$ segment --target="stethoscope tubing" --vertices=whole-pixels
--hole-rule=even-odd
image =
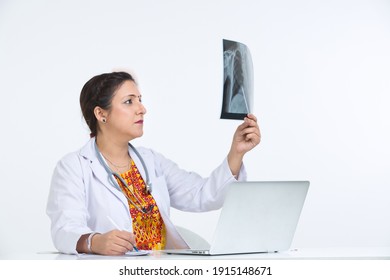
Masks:
[[[114,181],[114,177],[120,180],[122,184],[126,186],[127,184],[119,174],[114,172],[110,169],[108,165],[105,161],[97,146],[96,141],[95,144],[95,150],[99,161],[102,165],[106,171],[108,175],[110,183],[118,190],[122,192],[122,191],[119,185],[115,179]],[[148,171],[145,163],[139,152],[137,150],[131,143],[128,143],[129,146],[133,151],[136,155],[140,161],[145,172],[146,177],[146,181],[145,183],[147,192],[150,193],[152,192],[152,188]]]

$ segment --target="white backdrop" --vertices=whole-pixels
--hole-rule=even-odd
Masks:
[[[205,176],[220,163],[228,151],[234,130],[240,121],[219,120],[222,98],[222,38],[244,42],[252,52],[255,75],[255,97],[254,112],[258,117],[262,132],[262,143],[244,159],[251,180],[311,180],[311,186],[296,234],[293,246],[303,247],[352,246],[390,246],[390,109],[390,1],[378,0],[290,1],[286,0],[270,1],[240,0],[209,1],[203,0],[181,1],[90,1],[0,0],[0,79],[1,107],[0,256],[19,251],[35,252],[53,250],[45,208],[53,167],[62,156],[81,147],[88,139],[89,132],[82,119],[78,98],[83,84],[94,75],[118,69],[133,71],[138,79],[147,110],[144,136],[134,144],[153,148],[177,162],[183,168],[196,171]],[[219,211],[194,215],[174,210],[172,214],[175,223],[193,229],[210,241]]]

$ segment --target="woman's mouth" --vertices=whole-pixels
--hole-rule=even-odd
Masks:
[[[143,124],[144,121],[142,120],[140,120],[135,123],[137,124]]]

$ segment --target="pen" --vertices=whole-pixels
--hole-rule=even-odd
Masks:
[[[108,219],[111,223],[116,229],[121,230],[120,228],[110,216],[107,216]],[[132,244],[134,250],[137,252],[139,251],[137,247],[136,246]]]

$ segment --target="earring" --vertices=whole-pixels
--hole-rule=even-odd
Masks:
[[[106,119],[104,117],[102,120],[103,123],[106,123]]]

